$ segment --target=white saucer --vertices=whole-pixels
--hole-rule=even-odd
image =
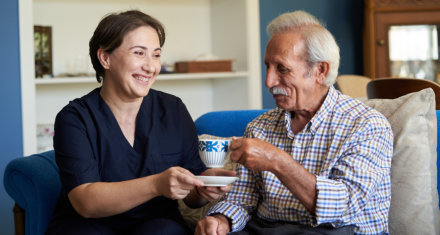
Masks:
[[[205,186],[225,186],[232,183],[238,179],[238,177],[220,176],[194,176],[197,178],[203,181]]]

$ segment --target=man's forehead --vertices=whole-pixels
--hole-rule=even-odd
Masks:
[[[298,35],[293,33],[277,33],[272,36],[268,42],[267,46],[266,47],[266,54],[275,54],[287,56],[290,55],[296,56],[300,56],[304,54],[305,44],[304,40]]]

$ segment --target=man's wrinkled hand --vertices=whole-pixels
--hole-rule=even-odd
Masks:
[[[228,219],[224,216],[219,214],[218,215],[208,216],[198,222],[195,231],[195,235],[223,235],[227,234],[230,230],[230,227]]]
[[[286,156],[285,152],[279,149],[271,144],[256,138],[233,138],[230,147],[231,153],[230,157],[232,162],[236,162],[241,164],[250,170],[261,171],[272,171],[274,165],[284,158],[280,158]]]

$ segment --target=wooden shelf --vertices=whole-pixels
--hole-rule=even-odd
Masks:
[[[166,80],[196,80],[217,79],[226,79],[231,78],[231,79],[243,77],[247,77],[249,72],[243,71],[239,71],[237,72],[226,72],[204,73],[184,73],[162,74],[158,75],[157,81]],[[89,77],[65,77],[45,78],[41,78],[35,79],[36,86],[37,85],[64,84],[73,84],[77,83],[81,84],[92,83],[97,83],[96,78],[92,76]]]

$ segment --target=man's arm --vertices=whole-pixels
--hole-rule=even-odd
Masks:
[[[231,145],[231,160],[238,162],[250,170],[261,171],[269,171],[275,174],[280,181],[298,198],[311,214],[315,214],[316,196],[316,177],[308,171],[296,161],[286,152],[264,141],[254,138],[242,138],[238,139],[234,139]]]
[[[318,177],[310,173],[287,153],[268,143],[255,138],[234,139],[231,145],[231,159],[242,164],[250,170],[273,172],[277,177],[307,209],[311,213],[316,215],[318,223],[331,222],[337,220],[348,221],[366,205],[370,196],[375,193],[379,183],[384,182],[384,177],[389,177],[392,152],[392,134],[391,129],[385,127],[381,128],[365,129],[360,138],[352,142],[354,144],[338,155],[342,157],[332,167],[330,176],[324,177]]]
[[[345,223],[350,221],[369,205],[375,207],[374,210],[379,211],[387,210],[385,207],[389,208],[391,195],[390,177],[391,163],[393,151],[392,145],[393,139],[391,128],[381,127],[376,127],[366,131],[359,135],[357,140],[353,140],[349,146],[342,152],[337,155],[341,156],[332,168],[329,176],[317,176],[317,188],[318,192],[317,196],[316,213],[317,223]],[[373,199],[376,204],[370,204]]]

